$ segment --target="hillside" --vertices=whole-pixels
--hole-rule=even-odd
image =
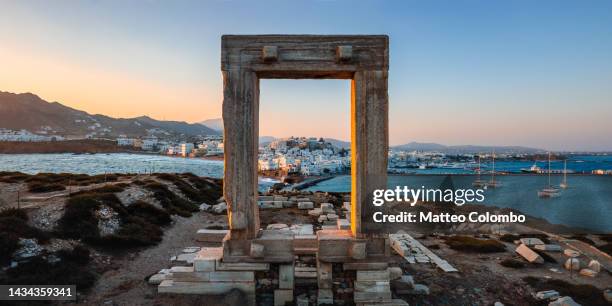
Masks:
[[[216,118],[212,119],[208,119],[200,122],[199,123],[214,130],[222,132],[224,127],[223,126],[223,119],[221,118]]]
[[[138,137],[152,134],[160,137],[178,135],[192,136],[201,135],[216,135],[220,133],[201,124],[190,124],[185,122],[171,121],[160,121],[145,116],[134,118],[114,118],[103,115],[94,115],[68,107],[57,102],[48,102],[31,93],[14,94],[14,93],[0,91],[0,128],[19,130],[24,129],[36,133],[44,133],[51,135],[71,136],[80,137],[88,135],[96,137],[103,137],[114,138],[120,135],[125,135],[129,137]]]

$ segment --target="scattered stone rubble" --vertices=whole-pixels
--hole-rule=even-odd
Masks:
[[[201,229],[197,231],[197,235],[196,240],[200,242],[222,242],[226,235],[228,234],[229,230],[206,229],[205,229]]]
[[[561,246],[554,244],[545,244],[540,238],[522,238],[517,242],[521,244],[516,249],[516,253],[518,254],[531,263],[544,264],[544,258],[530,248],[531,247],[536,250],[550,252],[559,252],[562,250]],[[586,268],[580,258],[583,255],[578,251],[569,248],[563,250],[564,255],[568,257],[563,266],[566,270],[573,271],[579,271],[579,274],[586,277],[596,277],[601,270],[601,264],[596,260],[591,260]],[[552,267],[550,270],[554,272],[560,272]]]
[[[227,206],[226,202],[222,202],[212,206],[211,211],[212,213],[217,214],[225,214],[227,210]]]
[[[199,207],[200,211],[209,211],[211,208],[213,206],[206,203],[201,203]]]
[[[579,259],[577,258],[568,258],[564,265],[564,266],[566,270],[575,271],[579,271],[581,266],[581,263]]]
[[[544,263],[544,259],[538,254],[534,251],[529,248],[526,244],[520,244],[515,250],[515,252],[531,263],[543,264]]]
[[[358,306],[373,305],[398,306],[408,306],[405,301],[393,298],[392,287],[397,294],[412,295],[429,294],[429,288],[422,284],[415,284],[412,276],[403,274],[401,267],[389,267],[387,262],[364,262],[346,263],[342,265],[344,271],[356,271],[351,278],[334,274],[332,263],[318,260],[318,239],[313,224],[292,224],[275,223],[266,225],[261,234],[261,239],[279,239],[279,248],[286,237],[293,237],[287,242],[291,242],[295,255],[293,263],[278,263],[278,270],[270,270],[270,263],[223,262],[223,247],[187,247],[178,255],[171,258],[172,268],[163,269],[148,279],[149,283],[157,285],[159,293],[174,293],[221,294],[233,289],[239,289],[249,297],[254,296],[258,290],[267,290],[271,294],[268,298],[273,305],[283,305],[287,302],[303,306],[310,305],[339,304],[344,301],[334,301],[335,297],[352,299]],[[316,214],[323,222],[321,226],[323,230],[330,230],[329,235],[337,231],[346,232],[350,227],[349,215],[345,219],[347,205],[337,212],[332,203],[322,202],[319,207],[314,208],[314,199],[287,197],[286,201],[281,197],[263,196],[259,198],[260,209],[272,209],[269,207],[280,207],[277,201],[296,203],[288,206],[309,210],[310,215]],[[197,241],[220,243],[229,231],[224,229],[200,229],[198,233]],[[294,294],[297,286],[307,287],[316,286],[315,294],[309,293]],[[258,252],[263,253],[263,245],[251,242],[251,256],[255,259]],[[356,244],[354,257],[359,259],[360,253],[365,253],[365,244]],[[265,273],[266,277],[254,279],[257,271]],[[213,211],[218,204],[208,209]],[[255,299],[249,298],[250,304]],[[266,294],[261,297],[266,300]]]
[[[550,301],[549,306],[581,306],[577,303],[569,296],[561,297],[558,291],[554,290],[548,290],[544,291],[537,292],[534,296],[536,300],[543,301]]]
[[[139,200],[143,200],[143,199],[151,197],[152,193],[145,189],[131,186],[127,188],[121,192],[116,193],[116,195],[119,199],[123,205],[128,206]]]
[[[312,209],[314,207],[314,203],[312,202],[298,202],[298,209],[306,210],[308,209]]]
[[[95,211],[98,221],[98,226],[101,237],[102,236],[110,235],[115,233],[121,226],[120,221],[119,214],[109,207],[105,205],[101,205],[99,209]]]
[[[549,303],[549,306],[581,306],[581,304],[576,303],[571,297],[567,296],[563,297],[561,297]]]
[[[535,298],[538,300],[553,300],[559,298],[559,292],[558,292],[554,290],[548,290],[546,291],[542,291],[538,292],[535,294]]]
[[[562,250],[561,246],[554,244],[538,244],[533,246],[536,250],[551,252],[561,252]]]
[[[346,303],[349,295],[357,306],[373,305],[408,306],[405,301],[393,298],[404,295],[430,295],[429,286],[415,283],[413,276],[405,274],[400,267],[389,266],[389,262],[343,262],[342,271],[356,271],[349,279],[344,275],[337,275],[333,264],[318,259],[319,244],[323,242],[317,233],[328,231],[346,231],[350,229],[350,202],[345,202],[338,210],[324,198],[312,195],[303,197],[287,196],[260,196],[257,201],[261,209],[278,209],[290,207],[308,211],[308,215],[313,217],[314,224],[289,224],[279,223],[267,224],[261,231],[261,239],[278,239],[279,243],[287,241],[291,242],[294,254],[293,263],[224,262],[222,247],[188,247],[180,254],[171,258],[173,266],[150,277],[148,282],[158,285],[159,293],[173,293],[222,294],[231,289],[239,289],[249,297],[257,296],[275,306],[290,303],[300,306]],[[400,231],[396,234],[389,235],[388,245],[411,264],[424,263],[434,264],[445,272],[457,272],[455,268],[408,234]],[[558,252],[563,250],[559,244],[546,244],[539,238],[521,238],[515,252],[530,262],[543,263],[544,259],[535,251]],[[210,228],[198,230],[198,241],[221,243],[228,233],[227,229]],[[536,293],[536,298],[554,305],[578,305],[569,297],[561,297],[557,291],[545,291]],[[586,276],[596,276],[602,266],[596,261],[590,261],[589,265],[581,266],[579,258],[570,258],[570,265],[577,265],[577,271]],[[265,258],[270,254],[265,252],[263,244],[251,242],[251,258]],[[224,214],[227,208],[224,201],[212,206],[203,206],[205,210]],[[572,250],[564,250],[566,255],[577,257],[582,254]],[[296,294],[296,286],[300,288],[318,288],[304,293],[300,289]],[[355,255],[361,252],[356,244]],[[249,298],[250,303],[254,303],[254,298]],[[494,305],[504,305],[498,302]]]
[[[26,260],[32,257],[40,255],[43,251],[43,249],[38,243],[36,239],[29,239],[19,238],[18,243],[20,247],[13,255],[13,260],[18,261]]]
[[[406,259],[410,264],[421,263],[434,263],[439,268],[446,272],[457,272],[459,271],[447,262],[448,261],[443,260],[407,233],[401,231],[396,234],[390,234],[389,237],[391,246],[398,254]]]

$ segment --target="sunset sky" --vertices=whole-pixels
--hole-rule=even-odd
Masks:
[[[56,101],[88,112],[120,117],[150,116],[159,119],[194,122],[221,117],[222,89],[220,67],[220,37],[224,34],[388,34],[390,38],[390,139],[392,144],[421,141],[449,144],[518,145],[557,150],[612,150],[612,1],[255,1],[14,1],[0,0],[0,91],[32,92],[49,101]],[[261,84],[260,135],[287,136],[319,136],[349,139],[349,81],[315,81],[263,80]]]

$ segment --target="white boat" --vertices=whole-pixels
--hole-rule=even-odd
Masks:
[[[471,184],[475,187],[484,187],[486,186],[486,182],[482,180],[481,179],[481,157],[479,153],[478,158],[478,166],[476,170],[477,172],[477,179]]]
[[[544,198],[549,198],[556,197],[560,196],[560,189],[552,187],[548,188],[545,188],[538,191],[538,196]]]
[[[527,169],[523,168],[522,167],[521,172],[530,173],[539,173],[541,172],[541,168],[538,166],[537,165],[537,160],[531,167]]]
[[[551,184],[551,154],[549,151],[548,164],[548,186],[542,189],[537,192],[538,196],[542,198],[551,198],[560,196],[560,189],[555,187]]]

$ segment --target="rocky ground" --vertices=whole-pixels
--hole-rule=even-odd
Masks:
[[[196,242],[196,231],[201,228],[227,228],[227,218],[221,204],[217,204],[220,193],[219,182],[197,180],[189,176],[155,175],[125,175],[104,183],[89,178],[85,184],[60,190],[32,192],[33,180],[30,176],[18,178],[5,174],[0,176],[0,210],[17,207],[18,190],[20,211],[25,211],[28,228],[16,232],[0,226],[0,251],[4,240],[18,234],[18,245],[9,258],[4,258],[0,275],[0,283],[10,283],[13,270],[23,274],[33,270],[24,268],[41,258],[43,269],[51,269],[47,265],[59,257],[59,262],[77,266],[68,272],[81,275],[91,275],[90,279],[77,279],[83,283],[77,305],[235,305],[240,299],[239,293],[215,297],[183,296],[157,294],[156,286],[148,284],[148,278],[160,270],[171,266],[170,258],[190,246],[200,247],[207,244]],[[428,291],[409,294],[394,294],[394,297],[404,299],[411,305],[493,305],[496,301],[508,305],[548,305],[534,299],[532,294],[545,289],[554,289],[584,305],[609,305],[602,293],[612,286],[612,277],[605,267],[594,277],[584,276],[564,269],[563,265],[568,258],[561,252],[546,252],[546,261],[541,264],[531,264],[515,253],[515,238],[533,236],[544,237],[550,242],[564,247],[577,246],[589,252],[591,247],[601,247],[610,242],[610,235],[587,234],[575,236],[570,229],[549,224],[532,218],[527,225],[502,227],[491,224],[487,226],[457,225],[446,228],[403,227],[432,251],[458,269],[458,273],[445,273],[431,264],[410,264],[402,257],[395,254],[391,257],[391,266],[401,267],[403,273],[412,276],[416,282],[425,286]],[[315,215],[294,207],[281,208],[269,207],[260,211],[262,227],[272,224],[313,224],[315,229],[320,229],[326,221]],[[90,200],[95,209],[84,211],[93,214],[97,235],[80,237],[65,229],[67,211],[78,214],[84,212],[75,208]],[[343,194],[286,194],[286,196],[309,196],[317,208],[322,203],[332,203],[338,217],[345,217],[342,208]],[[450,237],[472,237],[479,241],[493,240],[501,248],[485,251],[463,246]],[[263,274],[258,276],[259,303],[265,306],[267,293],[265,289],[273,275]],[[141,225],[159,232],[159,236],[142,236],[135,229]],[[9,221],[24,217],[13,211],[0,216]],[[74,259],[84,255],[81,248],[87,250],[87,263]],[[193,192],[214,195],[204,200]],[[311,289],[307,286],[297,290],[307,292]],[[89,224],[75,224],[87,229]],[[168,216],[168,220],[162,220],[159,215]],[[581,259],[586,266],[586,256]],[[124,232],[135,232],[131,236]],[[1,236],[3,230],[8,234]]]

